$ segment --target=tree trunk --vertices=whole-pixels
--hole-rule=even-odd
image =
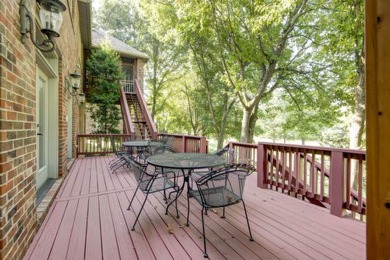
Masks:
[[[358,74],[359,80],[355,90],[355,100],[354,111],[352,115],[352,121],[350,126],[349,145],[349,149],[357,149],[361,148],[362,142],[362,137],[365,124],[365,87],[364,72],[362,72],[359,76]]]
[[[217,137],[217,150],[223,149],[222,148],[222,147],[224,143],[224,134],[218,134]]]
[[[365,80],[364,69],[360,75],[358,74],[359,80],[355,90],[355,102],[354,111],[352,115],[352,121],[350,126],[349,141],[349,149],[358,149],[362,148],[362,137],[364,132],[365,120]],[[358,166],[356,161],[351,161],[351,181],[352,187],[357,187],[358,183],[355,177],[358,171]]]
[[[241,130],[240,142],[248,143],[249,142],[250,134],[250,125],[253,108],[243,108],[243,117],[242,121]]]
[[[247,143],[253,143],[254,141],[255,128],[258,117],[258,104],[256,104],[254,109],[250,117],[249,128],[248,138]]]

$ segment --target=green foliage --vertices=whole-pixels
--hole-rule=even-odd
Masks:
[[[139,37],[138,34],[139,34],[134,27],[138,20],[137,14],[134,11],[134,6],[131,0],[123,0],[119,1],[115,0],[103,0],[101,4],[101,8],[98,10],[94,10],[93,19],[93,27],[103,29],[104,31],[120,40],[125,42],[129,41],[134,42]]]
[[[96,133],[115,133],[119,132],[118,127],[121,118],[119,109],[117,105],[120,93],[120,79],[122,79],[121,64],[118,54],[107,44],[103,44],[95,49],[93,49],[91,54],[87,61],[86,67],[87,69],[87,76],[89,80],[89,94],[88,101],[94,105],[90,105],[90,111]]]
[[[280,1],[258,0],[217,0],[195,1],[171,0],[139,0],[140,10],[129,0],[123,1],[105,0],[121,10],[117,12],[105,11],[100,23],[103,28],[148,54],[150,58],[146,75],[147,88],[145,92],[150,109],[160,131],[202,134],[216,138],[219,143],[229,138],[251,141],[250,135],[289,139],[316,140],[324,144],[346,146],[347,124],[339,122],[351,112],[356,104],[355,88],[358,84],[361,63],[364,59],[363,48],[363,21],[363,0],[334,1],[324,0],[311,1],[305,0],[284,0]],[[117,19],[127,21],[122,24],[116,23]]]

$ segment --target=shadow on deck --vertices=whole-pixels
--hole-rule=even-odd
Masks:
[[[25,259],[186,259],[203,259],[203,244],[201,226],[200,206],[191,199],[190,227],[184,226],[186,214],[186,197],[182,195],[179,199],[178,207],[181,215],[177,220],[174,207],[170,207],[171,215],[165,215],[165,204],[160,193],[151,194],[134,232],[130,230],[135,218],[134,210],[127,211],[128,204],[136,187],[136,183],[130,170],[124,168],[111,175],[107,166],[111,157],[86,157],[77,159],[61,188],[27,253]],[[209,259],[366,259],[366,227],[364,223],[349,219],[335,217],[327,210],[277,192],[256,187],[256,173],[248,178],[244,197],[248,210],[254,241],[250,242],[247,236],[247,228],[242,203],[226,209],[226,219],[220,219],[221,210],[212,211],[205,218]],[[133,207],[138,210],[143,197],[143,193],[139,193]]]

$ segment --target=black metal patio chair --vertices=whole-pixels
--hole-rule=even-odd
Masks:
[[[127,210],[130,210],[133,202],[138,190],[142,191],[145,196],[140,209],[136,217],[136,219],[131,230],[134,231],[136,223],[137,223],[141,213],[147,200],[149,194],[163,191],[164,199],[167,204],[167,197],[166,190],[171,190],[177,193],[179,190],[178,178],[181,173],[177,171],[160,170],[156,170],[152,165],[142,164],[137,161],[133,160],[130,164],[132,170],[135,178],[138,184],[128,207]],[[178,216],[177,200],[175,201],[176,213]]]
[[[189,224],[189,213],[190,209],[189,198],[192,197],[202,206],[201,214],[204,245],[204,257],[208,258],[206,246],[206,238],[204,220],[204,215],[206,215],[206,210],[213,208],[223,208],[223,213],[221,218],[225,218],[225,208],[236,204],[242,201],[249,232],[249,240],[253,242],[253,240],[246,208],[243,198],[243,194],[245,185],[245,181],[248,176],[255,171],[254,167],[252,165],[242,164],[232,164],[228,166],[208,173],[196,181],[197,190],[189,190],[187,198],[188,209],[187,214],[187,227]]]
[[[117,169],[118,169],[125,166],[128,166],[129,162],[128,160],[129,152],[122,146],[121,145],[122,149],[120,150],[117,149],[117,145],[114,137],[111,137],[110,139],[113,152],[115,156],[108,164],[113,174]]]
[[[177,152],[175,148],[173,146],[174,140],[175,142],[175,137],[173,136],[168,136],[164,135],[158,140],[157,141],[161,143],[161,144],[162,145],[155,148],[161,151],[162,150],[166,150],[174,152]]]

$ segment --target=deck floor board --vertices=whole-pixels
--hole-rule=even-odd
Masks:
[[[190,198],[190,227],[185,226],[187,214],[187,200],[184,191],[178,200],[178,206],[180,218],[176,218],[174,204],[170,207],[169,214],[165,215],[165,202],[161,193],[150,194],[134,231],[131,231],[136,215],[145,197],[142,192],[138,192],[131,209],[127,208],[136,188],[136,183],[131,171],[127,168],[118,169],[114,174],[109,171],[108,163],[114,157],[84,157],[76,160],[26,254],[24,259],[203,259],[203,244],[201,218],[201,206]],[[254,174],[248,179],[244,196],[250,221],[254,242],[249,242],[247,225],[242,203],[226,208],[226,219],[221,219],[222,209],[210,210],[205,217],[207,248],[210,259],[366,259],[366,251],[365,224],[354,220],[332,216],[327,209],[319,207],[281,193],[256,187],[256,175]]]

